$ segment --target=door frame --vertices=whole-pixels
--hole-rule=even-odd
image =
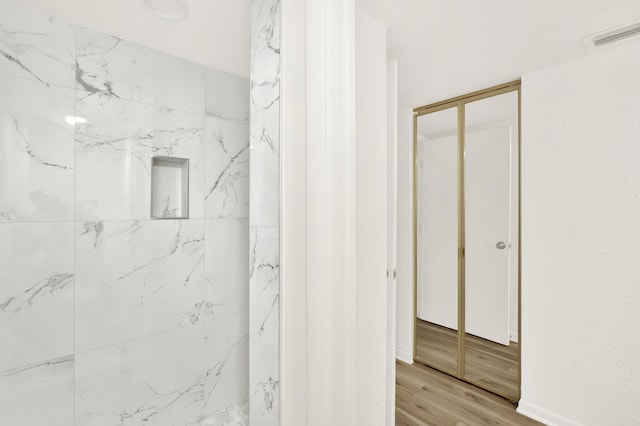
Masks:
[[[516,403],[521,397],[521,359],[522,341],[521,318],[522,295],[521,288],[521,249],[522,245],[521,232],[521,156],[521,79],[442,101],[419,107],[414,109],[413,122],[413,233],[414,250],[413,269],[414,277],[414,334],[413,357],[414,361],[438,369],[417,354],[417,344],[418,274],[418,175],[419,171],[418,128],[418,120],[420,116],[456,107],[458,116],[458,151],[457,156],[458,178],[458,337],[458,365],[456,378],[470,383],[506,398]],[[465,263],[466,259],[465,246],[466,242],[465,229],[465,186],[464,173],[465,131],[465,105],[469,103],[515,91],[518,92],[518,198],[518,221],[517,225],[518,241],[518,371],[518,387],[517,397],[510,396],[489,388],[482,383],[465,378],[465,310],[466,306],[465,293]]]

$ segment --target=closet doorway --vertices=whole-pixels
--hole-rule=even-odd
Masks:
[[[481,387],[515,402],[520,398],[520,289],[519,233],[520,80],[463,96],[414,109],[414,207],[415,329],[414,360]]]

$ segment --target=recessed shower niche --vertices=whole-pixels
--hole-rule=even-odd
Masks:
[[[151,159],[151,218],[156,219],[187,219],[189,216],[189,159],[160,156],[153,156]]]

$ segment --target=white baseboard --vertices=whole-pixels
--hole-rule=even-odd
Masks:
[[[413,355],[410,353],[403,351],[399,349],[396,349],[396,359],[404,363],[409,365],[413,364]]]
[[[528,417],[541,422],[549,426],[583,426],[581,424],[564,417],[532,404],[521,401],[519,403],[516,411],[521,414]]]
[[[509,333],[509,337],[510,341],[517,343],[518,343],[518,333],[516,330],[515,332],[511,332]]]

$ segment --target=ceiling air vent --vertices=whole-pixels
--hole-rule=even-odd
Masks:
[[[585,47],[589,49],[601,47],[640,36],[640,22],[626,25],[612,29],[605,30],[605,31],[590,35],[584,38]]]

